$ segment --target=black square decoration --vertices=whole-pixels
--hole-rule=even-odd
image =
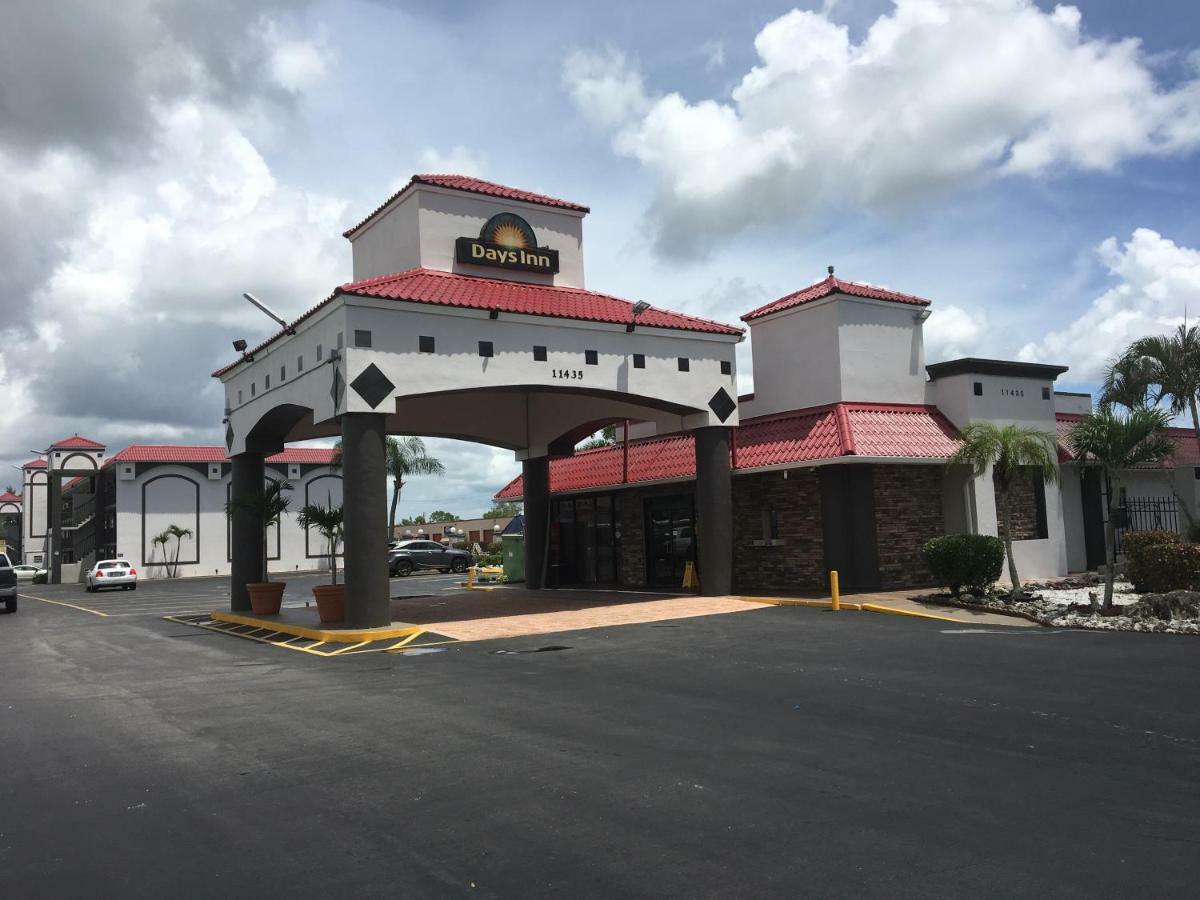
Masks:
[[[234,440],[234,432],[231,425],[227,423],[225,434],[225,442],[227,449],[231,451]]]
[[[721,422],[725,422],[736,408],[736,403],[723,388],[719,388],[710,400],[708,405]]]
[[[722,375],[732,375],[732,365],[730,361],[721,361],[720,368]]]
[[[393,390],[395,386],[373,362],[353,380],[350,385],[372,408],[376,408]]]
[[[335,368],[330,393],[334,406],[335,413],[340,408],[344,392],[344,383],[341,374],[340,369]]]

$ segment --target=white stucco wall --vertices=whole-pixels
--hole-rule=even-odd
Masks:
[[[201,471],[192,466],[165,464],[140,464],[135,478],[127,478],[118,473],[116,482],[117,512],[117,554],[132,561],[143,578],[163,578],[168,574],[164,563],[175,557],[176,541],[169,542],[165,560],[162,549],[153,545],[152,537],[173,523],[194,533],[181,541],[177,577],[230,574],[228,521],[224,511],[230,484],[229,464],[220,464],[220,478],[209,478],[206,465]],[[323,466],[290,467],[295,477],[289,477],[289,466],[267,465],[268,480],[287,479],[293,484],[291,508],[277,529],[273,527],[268,534],[269,569],[273,574],[324,568],[324,541],[313,531],[306,546],[306,532],[296,523],[296,515],[307,502],[326,505],[330,497],[335,505],[341,502],[341,474]]]
[[[975,421],[989,421],[997,425],[1018,424],[1055,434],[1053,382],[1050,378],[1029,378],[987,374],[965,373],[942,377],[930,382],[927,388],[927,396],[955,426],[960,428]],[[1045,487],[1047,539],[1014,541],[1013,552],[1021,578],[1027,580],[1064,575],[1069,571],[1063,491],[1049,483]],[[974,505],[976,533],[996,535],[998,519],[991,466],[970,487],[970,502]],[[982,394],[977,396],[973,390],[976,383],[982,385]]]
[[[925,402],[925,379],[922,322],[917,319],[918,308],[904,304],[836,295],[755,320],[750,323],[754,374],[753,416],[764,415],[844,401],[920,404]]]
[[[23,492],[22,547],[23,561],[30,563],[46,564],[46,535],[48,528],[48,476],[45,470],[35,469],[23,470]]]

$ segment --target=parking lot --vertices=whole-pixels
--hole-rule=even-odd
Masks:
[[[428,648],[421,655],[375,654],[329,661],[182,625],[125,604],[205,605],[222,584],[65,597],[103,605],[107,616],[27,600],[17,615],[0,617],[0,810],[0,897],[247,895],[532,896],[1193,897],[1200,790],[1192,773],[1200,759],[1195,645],[1189,638],[967,627],[908,618],[782,607]]]

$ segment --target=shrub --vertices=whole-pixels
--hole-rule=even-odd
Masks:
[[[925,543],[922,552],[931,574],[938,584],[949,589],[954,596],[958,596],[964,588],[976,593],[984,593],[1001,575],[1004,559],[1004,544],[998,537],[986,535],[961,534],[933,538]]]
[[[1132,619],[1167,621],[1186,619],[1195,619],[1200,617],[1200,594],[1182,590],[1164,594],[1145,594],[1134,604],[1124,607],[1124,614]]]
[[[1156,544],[1141,551],[1144,569],[1140,576],[1144,579],[1145,590],[1155,593],[1166,593],[1179,590],[1200,590],[1200,545],[1186,544],[1176,541]]]
[[[1148,578],[1148,564],[1146,554],[1151,548],[1163,545],[1181,544],[1180,536],[1173,531],[1157,530],[1127,533],[1124,537],[1122,549],[1127,558],[1127,575],[1137,593],[1142,593],[1150,590]]]

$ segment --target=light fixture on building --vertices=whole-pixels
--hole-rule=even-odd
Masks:
[[[243,297],[249,302],[270,318],[281,326],[286,334],[293,335],[296,333],[295,329],[285,320],[273,311],[249,292],[243,292]]]
[[[645,301],[638,301],[631,307],[632,320],[626,327],[626,331],[631,333],[635,330],[636,322],[638,317],[650,309],[651,305]]]
[[[914,321],[921,323],[925,321],[930,317],[932,310],[925,308],[914,313]]]
[[[247,341],[239,338],[233,341],[232,345],[235,351],[241,354],[244,361],[253,361],[253,356],[247,352]]]

